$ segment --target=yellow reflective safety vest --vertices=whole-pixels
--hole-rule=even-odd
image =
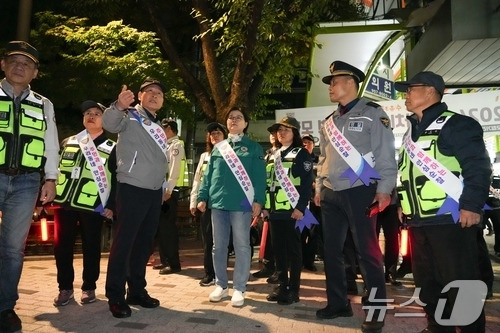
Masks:
[[[15,112],[15,105],[11,98],[6,95],[4,91],[0,89],[0,169],[16,168],[25,171],[32,172],[41,171],[44,165],[45,158],[44,153],[45,148],[44,137],[46,129],[46,123],[44,117],[42,97],[36,93],[32,92],[21,103],[19,112]]]
[[[60,161],[59,166],[60,172],[56,189],[56,197],[53,202],[68,205],[73,208],[89,211],[93,211],[101,202],[98,189],[91,172],[90,166],[82,153],[78,142],[75,135],[67,140],[66,144],[60,156]],[[107,139],[96,147],[104,167],[108,181],[108,186],[111,186],[111,175],[107,166],[111,152],[116,143],[111,140]]]
[[[400,149],[399,168],[401,179],[401,183],[398,187],[398,193],[403,213],[410,217],[417,215],[422,218],[435,216],[437,212],[444,202],[447,195],[440,187],[430,180],[412,163],[403,146]],[[438,138],[443,126],[455,113],[446,111],[431,124],[422,134],[416,142],[427,154],[439,162],[458,177],[461,173],[460,165],[455,157],[443,155],[439,150],[437,143]]]
[[[272,153],[267,161],[266,170],[267,177],[266,202],[263,208],[273,212],[280,211],[287,211],[292,210],[290,202],[286,194],[282,189],[276,177],[274,165],[274,156]],[[295,187],[299,187],[301,182],[300,177],[293,177],[292,172],[292,166],[297,154],[303,148],[298,147],[292,149],[282,160],[283,167],[287,172],[288,176]]]
[[[185,153],[184,156],[182,160],[181,161],[179,175],[176,186],[179,187],[188,187],[190,186],[189,175],[189,171],[187,166],[186,155]],[[184,141],[179,139],[183,148],[184,150],[185,148]]]

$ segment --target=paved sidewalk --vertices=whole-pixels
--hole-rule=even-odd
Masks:
[[[303,271],[300,302],[287,306],[283,306],[265,301],[273,286],[260,279],[250,277],[245,304],[242,308],[232,308],[229,297],[220,303],[210,303],[207,298],[213,287],[200,287],[199,280],[203,275],[201,245],[199,241],[181,237],[181,252],[182,270],[179,274],[159,275],[157,271],[147,266],[147,289],[150,295],[160,300],[161,306],[155,309],[146,309],[136,306],[132,306],[132,317],[124,319],[116,319],[110,314],[104,292],[107,258],[105,253],[101,263],[101,275],[96,292],[98,299],[95,303],[84,305],[79,304],[82,264],[81,254],[75,260],[75,300],[62,307],[53,307],[53,300],[57,293],[56,270],[53,256],[27,257],[20,284],[20,298],[15,309],[23,323],[23,332],[157,332],[211,332],[215,333],[234,332],[361,332],[360,327],[364,316],[360,296],[351,297],[354,314],[352,318],[339,318],[332,320],[317,320],[314,311],[325,306],[324,273],[322,263],[317,264],[318,272]],[[420,332],[426,325],[425,318],[399,317],[403,312],[423,314],[422,310],[414,303],[410,306],[400,307],[401,303],[409,300],[413,294],[413,284],[411,275],[407,275],[401,287],[388,286],[388,298],[394,298],[394,308],[388,311],[383,332],[390,333]],[[500,332],[500,282],[495,282],[493,299],[487,301],[486,307],[487,321],[487,332]],[[492,257],[496,280],[500,280],[500,259]],[[259,268],[257,247],[252,264],[252,273]],[[487,237],[488,242],[492,242],[492,237]],[[359,280],[358,289],[362,287]],[[231,267],[233,262],[230,258]]]

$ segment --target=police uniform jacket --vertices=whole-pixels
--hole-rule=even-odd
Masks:
[[[182,161],[185,157],[185,152],[183,143],[176,134],[175,136],[167,140],[167,153],[169,162],[168,163],[168,169],[167,188],[170,193],[177,184],[180,174],[181,167]]]
[[[377,184],[377,192],[391,194],[396,183],[397,175],[397,165],[395,157],[395,141],[388,116],[378,104],[369,101],[362,97],[347,113],[341,116],[339,110],[334,111],[329,117],[333,117],[336,126],[356,149],[362,155],[372,152],[375,159],[375,169],[382,179],[371,181]],[[366,186],[359,178],[351,187],[349,179],[340,176],[348,169],[348,165],[331,144],[323,125],[320,131],[320,153],[317,168],[316,193],[320,193],[324,186],[336,191],[340,191],[358,186]]]
[[[310,200],[310,185],[313,181],[313,165],[311,156],[305,148],[290,147],[280,151],[281,157],[283,158],[294,149],[300,149],[293,161],[291,169],[291,175],[296,178],[300,178],[300,186],[296,186],[298,192],[300,197],[295,208],[304,213]],[[278,218],[283,219],[290,219],[290,212],[280,212],[270,211],[270,218],[274,219]],[[275,175],[270,176],[275,179]],[[276,179],[275,182],[279,182]]]
[[[118,133],[118,142],[116,146],[117,164],[117,181],[123,183],[146,189],[156,190],[161,189],[164,182],[167,168],[167,160],[166,156],[155,142],[132,114],[127,111],[119,111],[115,102],[110,107],[106,109],[103,115],[103,128],[112,133]],[[140,105],[136,105],[135,108],[143,119],[150,119],[145,109]],[[155,122],[160,125],[159,121]]]
[[[30,93],[32,93],[43,102],[43,107],[44,119],[46,123],[46,130],[44,134],[44,139],[45,145],[44,154],[45,160],[44,169],[45,179],[57,179],[59,174],[58,170],[59,156],[59,142],[55,119],[55,114],[52,102],[48,99],[30,90],[30,85],[27,89],[23,90],[20,96],[22,100],[26,99]],[[8,96],[14,100],[14,94],[12,85],[4,78],[0,83],[0,87]]]
[[[210,152],[203,152],[200,156],[196,171],[194,176],[193,183],[190,195],[190,209],[192,208],[196,208],[197,204],[197,200],[199,188],[200,188],[201,182],[203,176],[204,170],[203,166],[205,165],[205,168],[208,163],[210,159]]]
[[[483,141],[483,130],[479,123],[473,119],[464,115],[456,114],[451,117],[442,128],[437,141],[437,146],[443,155],[454,156],[459,163],[463,180],[463,191],[459,200],[459,208],[475,212],[481,214],[485,202],[488,197],[489,188],[491,180],[491,173],[490,160]],[[407,117],[411,125],[412,133],[412,139],[415,143],[427,127],[432,123],[444,112],[448,109],[446,103],[441,102],[433,105],[423,111],[423,116],[419,124],[416,114]],[[411,226],[416,226],[434,224],[449,224],[454,223],[451,215],[447,214],[421,219],[417,216],[412,217]]]

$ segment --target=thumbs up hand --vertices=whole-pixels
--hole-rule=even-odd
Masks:
[[[118,96],[118,99],[116,105],[117,108],[124,111],[128,109],[130,105],[134,102],[135,98],[134,94],[132,91],[128,89],[126,85],[123,85],[121,91]]]

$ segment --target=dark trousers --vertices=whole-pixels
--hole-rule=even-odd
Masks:
[[[203,248],[204,251],[203,256],[204,270],[206,275],[213,277],[215,277],[215,273],[214,270],[212,253],[213,243],[212,221],[211,218],[211,209],[207,209],[204,213],[201,214],[200,218],[201,238],[202,236]]]
[[[385,274],[391,274],[395,279],[395,275],[399,256],[399,227],[398,210],[397,205],[389,205],[386,209],[377,215],[377,235],[381,234],[379,229],[383,229],[385,242],[384,260],[385,270]]]
[[[351,231],[358,258],[360,269],[369,295],[372,288],[376,288],[375,299],[386,299],[386,291],[382,257],[376,233],[376,222],[375,217],[369,218],[365,216],[365,208],[372,203],[377,186],[370,186],[360,186],[341,191],[334,191],[328,188],[324,188],[321,193],[322,222],[324,242],[324,258],[328,306],[335,307],[344,307],[348,301],[347,296],[347,289],[343,250],[348,229]],[[379,306],[385,302],[377,302]]]
[[[451,225],[433,225],[422,227],[413,227],[409,228],[412,253],[412,266],[415,286],[421,288],[419,298],[425,304],[424,309],[427,315],[428,325],[431,329],[441,332],[455,332],[455,327],[437,325],[435,318],[436,309],[440,298],[448,299],[442,314],[443,319],[449,318],[458,293],[458,288],[451,288],[447,293],[442,293],[443,288],[449,283],[456,280],[475,280],[479,279],[478,268],[478,253],[477,234],[479,227],[475,226],[468,228],[463,228],[457,224]],[[485,328],[484,309],[478,320],[469,326],[461,327],[461,333],[476,332],[484,332]]]
[[[145,277],[147,264],[152,250],[154,237],[158,227],[162,196],[162,189],[154,190],[144,189],[124,183],[118,183],[116,196],[117,219],[115,223],[115,232],[109,256],[106,283],[106,295],[110,303],[124,301],[125,291],[125,285],[127,282],[130,295],[139,295],[144,291],[147,283]]]
[[[82,278],[83,282],[81,288],[83,290],[95,290],[100,271],[101,247],[101,231],[104,218],[99,213],[60,209],[54,210],[54,253],[57,269],[57,280],[60,290],[73,290],[74,270],[73,266],[74,250],[75,241],[79,224],[82,243],[83,261],[83,269]]]
[[[270,223],[271,234],[274,250],[276,270],[280,284],[288,285],[290,290],[298,292],[300,287],[300,280],[302,265],[301,233],[295,226],[295,220],[291,219],[274,219],[271,217]]]
[[[494,274],[491,262],[489,255],[489,251],[484,237],[482,228],[477,228],[478,255],[478,261],[479,279],[485,282],[489,290],[491,291],[493,287],[494,278]]]
[[[489,210],[485,210],[484,215],[484,220],[490,220],[493,225],[494,235],[494,250],[496,253],[500,253],[500,208],[496,208],[496,209]]]
[[[158,228],[158,238],[157,236],[160,257],[161,263],[176,269],[181,267],[179,255],[179,235],[176,223],[177,219],[177,208],[179,196],[179,191],[175,188],[172,192],[171,197],[163,205],[164,208],[161,213]]]
[[[344,246],[343,250],[346,280],[352,284],[353,282],[355,283],[357,276],[358,267],[356,250],[353,238],[350,229],[348,229]]]

